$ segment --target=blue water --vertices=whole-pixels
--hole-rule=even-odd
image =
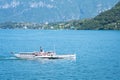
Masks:
[[[0,80],[120,80],[120,31],[86,31],[62,30],[12,30],[0,30]],[[41,46],[46,50],[53,50],[55,45],[55,51],[59,54],[63,54],[76,53],[77,57],[76,61],[74,60],[22,60],[16,59],[11,53],[10,55],[11,52],[32,51],[39,51],[39,50],[40,45]]]

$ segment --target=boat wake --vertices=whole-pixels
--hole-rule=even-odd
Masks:
[[[0,60],[21,60],[15,57],[0,57]]]
[[[45,61],[43,62],[50,61],[57,61],[62,59],[56,59],[58,60],[54,59],[23,59],[17,58],[13,56],[11,57],[9,56],[5,57],[1,57],[0,55],[0,61],[7,60],[28,60],[41,61],[39,62],[43,61],[41,62]],[[65,60],[76,61],[76,59],[63,59]]]

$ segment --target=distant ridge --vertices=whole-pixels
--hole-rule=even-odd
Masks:
[[[49,23],[40,24],[34,23],[27,23],[25,22],[21,23],[13,22],[9,22],[1,23],[0,26],[1,29],[66,29],[81,30],[120,30],[120,0],[114,7],[106,11],[101,13],[95,17],[90,19],[78,20],[73,20],[65,22],[61,22]]]
[[[3,22],[7,22],[11,21],[14,22],[28,22],[43,23],[50,22],[48,23],[54,22],[67,21],[77,19],[84,19],[94,17],[99,14],[99,13],[107,10],[113,7],[119,0],[0,0],[0,23]]]

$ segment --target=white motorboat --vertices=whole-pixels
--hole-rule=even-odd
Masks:
[[[68,54],[64,55],[66,54],[62,55],[60,55],[62,54],[58,55],[54,52],[44,52],[41,48],[40,52],[20,52],[16,54],[13,55],[16,57],[22,59],[76,59],[76,54]]]

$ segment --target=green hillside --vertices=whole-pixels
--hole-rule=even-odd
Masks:
[[[105,30],[120,30],[120,2],[118,2],[113,8],[107,11],[101,13],[97,16],[94,18],[87,20],[85,20],[82,22],[77,21],[79,22],[74,22],[76,23],[80,23],[74,26],[78,28],[76,29],[90,29]]]

